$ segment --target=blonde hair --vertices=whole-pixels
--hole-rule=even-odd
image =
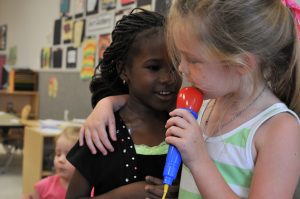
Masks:
[[[193,30],[198,39],[203,45],[207,53],[215,55],[231,65],[246,65],[237,57],[244,53],[251,53],[257,58],[261,71],[269,86],[276,96],[300,116],[300,83],[299,46],[297,36],[297,32],[292,12],[278,0],[267,1],[265,0],[197,0],[173,0],[169,16],[167,30],[168,45],[171,56],[177,66],[179,59],[172,32],[177,24],[183,19]],[[254,82],[253,90],[257,84]]]
[[[66,126],[63,130],[61,134],[56,138],[56,141],[59,137],[63,136],[74,145],[78,140],[80,129],[82,127],[78,126]]]

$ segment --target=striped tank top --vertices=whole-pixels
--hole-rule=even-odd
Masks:
[[[292,111],[287,108],[285,104],[281,103],[276,103],[260,113],[250,120],[244,123],[237,128],[225,134],[219,136],[207,138],[206,143],[210,156],[214,162],[214,163],[226,182],[237,195],[242,198],[247,198],[252,178],[254,166],[254,161],[252,155],[251,148],[254,136],[258,128],[267,120],[277,114],[284,112],[288,112],[296,117],[300,125],[299,117]],[[193,178],[188,168],[183,165],[182,169],[179,194],[179,199],[202,199],[201,195],[198,190]]]

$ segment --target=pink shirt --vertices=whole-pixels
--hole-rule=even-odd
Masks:
[[[36,192],[39,194],[40,198],[41,199],[65,199],[67,189],[61,185],[60,181],[60,177],[58,175],[54,175],[45,178],[41,180],[34,185]]]

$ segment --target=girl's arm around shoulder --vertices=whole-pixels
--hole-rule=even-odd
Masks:
[[[98,148],[100,152],[104,155],[108,154],[107,150],[111,152],[114,150],[108,138],[109,135],[112,139],[112,140],[116,141],[115,126],[115,120],[113,112],[119,110],[127,101],[129,95],[120,95],[116,96],[111,96],[104,98],[98,102],[91,114],[88,117],[82,127],[79,136],[79,142],[81,147],[85,142],[93,154],[97,154],[96,148]],[[106,130],[108,127],[108,133]]]
[[[255,167],[252,182],[249,194],[249,198],[266,198],[264,199],[273,198],[293,198],[293,197],[300,174],[300,126],[295,117],[287,113],[282,113],[273,117],[259,128],[254,138],[254,149],[257,155],[256,158]]]

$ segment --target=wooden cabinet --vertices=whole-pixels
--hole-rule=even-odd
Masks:
[[[27,104],[31,105],[31,112],[29,118],[36,119],[38,118],[39,112],[39,96],[38,92],[34,91],[17,91],[9,92],[4,90],[0,90],[0,111],[7,111],[7,109],[11,109],[17,113],[20,116],[21,111],[23,107]]]
[[[40,180],[41,178],[52,174],[53,172],[52,168],[53,164],[53,159],[55,142],[55,138],[61,131],[52,131],[52,132],[44,130],[40,128],[34,127],[26,127],[25,130],[24,140],[23,155],[22,182],[23,180],[23,194],[26,195],[33,193],[34,188],[34,184]]]

